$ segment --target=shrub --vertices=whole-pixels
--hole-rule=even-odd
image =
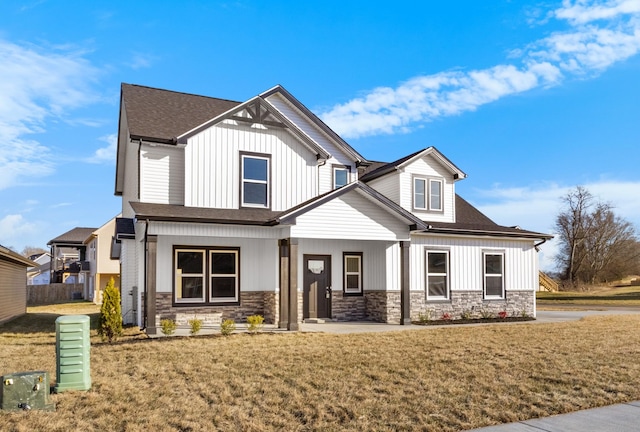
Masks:
[[[419,313],[418,317],[418,321],[421,323],[427,323],[431,321],[432,319],[431,315],[431,311],[427,310],[424,310],[426,311]]]
[[[451,314],[447,312],[443,313],[440,319],[443,321],[447,321],[451,320]]]
[[[226,319],[221,323],[220,330],[221,334],[225,336],[227,336],[231,334],[235,331],[236,327],[235,321],[232,319]]]
[[[111,277],[107,284],[103,294],[103,299],[100,311],[98,333],[102,338],[110,343],[116,340],[123,333],[120,294],[119,289],[115,285],[114,277]]]
[[[170,335],[174,334],[175,330],[176,330],[177,326],[175,321],[171,319],[161,319],[160,323],[161,327],[161,330],[164,335]]]
[[[480,310],[480,314],[481,318],[486,319],[491,319],[495,317],[494,313],[492,311],[483,308],[483,309]]]
[[[505,319],[508,315],[507,311],[505,310],[498,312],[498,317],[501,319]]]
[[[187,321],[190,327],[190,334],[193,335],[197,334],[201,329],[202,327],[203,321],[200,319],[194,317],[193,319]]]
[[[469,320],[472,319],[473,315],[472,311],[468,309],[464,309],[460,314],[461,319],[465,320]]]
[[[523,318],[529,318],[530,316],[527,311],[526,308],[523,308],[520,313],[520,316]]]
[[[249,333],[254,334],[255,334],[261,331],[264,325],[263,323],[265,318],[261,315],[252,315],[247,317],[248,328],[247,329]]]

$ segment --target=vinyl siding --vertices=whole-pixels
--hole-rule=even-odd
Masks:
[[[533,242],[529,240],[451,237],[447,236],[419,236],[413,235],[411,242],[410,256],[411,276],[411,289],[425,291],[425,249],[429,247],[442,248],[450,250],[450,290],[474,290],[483,291],[483,250],[504,251],[505,279],[505,290],[536,290],[538,285],[538,257]]]
[[[417,160],[405,167],[403,171],[399,174],[400,189],[401,193],[400,200],[400,205],[405,209],[413,213],[420,218],[427,221],[448,222],[455,222],[455,188],[452,174],[431,156],[426,156]],[[430,212],[415,210],[413,208],[413,180],[414,176],[430,177],[443,179],[443,212]]]
[[[387,197],[399,205],[401,204],[400,197],[400,177],[398,172],[394,172],[381,177],[366,183],[371,187]]]
[[[135,324],[140,326],[143,324],[138,321],[139,315],[133,312],[134,301],[133,296],[141,293],[143,286],[137,284],[138,257],[136,253],[136,240],[122,240],[121,247],[120,263],[121,269],[121,276],[120,281],[123,324]],[[133,289],[138,286],[141,289]],[[139,269],[142,269],[142,264]],[[138,298],[138,305],[140,299]]]
[[[298,262],[298,287],[302,292],[304,272],[304,255],[331,255],[331,281],[333,290],[343,291],[343,252],[363,252],[363,287],[364,291],[385,290],[387,277],[388,267],[386,260],[388,250],[394,243],[386,242],[339,240],[300,239],[298,246],[299,257]]]
[[[197,207],[226,208],[240,208],[240,152],[251,152],[270,155],[270,187],[271,209],[276,211],[288,209],[315,196],[317,189],[317,164],[315,155],[285,129],[256,127],[237,125],[232,121],[226,121],[201,132],[190,138],[185,149],[186,176],[185,181],[185,205]]]
[[[227,237],[238,238],[271,239],[278,239],[290,236],[288,227],[259,227],[236,225],[227,225],[167,222],[151,222],[149,229],[148,234],[153,235],[166,236],[202,237],[209,238]]]
[[[125,110],[121,110],[121,118],[119,144],[127,147],[124,150],[125,157],[121,158],[119,162],[124,164],[123,175],[124,175],[122,201],[122,211],[123,217],[130,218],[134,217],[134,212],[129,203],[139,201],[138,190],[139,169],[138,162],[138,143],[129,141],[129,135]]]
[[[272,239],[217,238],[194,236],[158,236],[157,263],[157,292],[171,293],[173,286],[173,249],[174,245],[185,246],[224,246],[240,248],[240,288],[242,292],[255,291],[276,291],[278,286],[279,252],[277,240]]]
[[[0,323],[10,320],[26,313],[26,266],[6,261],[0,257]]]
[[[333,189],[333,177],[332,164],[338,165],[351,166],[351,175],[350,181],[355,181],[357,178],[357,171],[355,165],[355,161],[349,156],[339,147],[320,129],[310,121],[296,108],[285,99],[277,94],[268,97],[267,101],[275,107],[291,121],[295,124],[308,136],[328,153],[331,155],[326,164],[321,166],[318,173],[319,179],[319,188],[317,193],[321,194]]]
[[[353,191],[328,202],[297,217],[295,225],[291,227],[291,236],[300,238],[372,240],[400,240],[409,238],[408,225],[377,205]]]
[[[184,149],[177,147],[165,145],[156,145],[154,146],[143,144],[141,148],[140,163],[140,179],[141,183],[140,200],[142,202],[184,205]]]

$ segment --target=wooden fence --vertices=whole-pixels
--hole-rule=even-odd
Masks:
[[[27,285],[27,305],[46,304],[70,300],[83,299],[83,284],[75,284],[53,283],[55,284],[31,285]]]

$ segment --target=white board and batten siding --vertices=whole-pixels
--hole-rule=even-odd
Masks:
[[[351,166],[349,182],[357,181],[357,170],[353,158],[347,154],[339,147],[316,125],[312,122],[287,100],[276,93],[265,99],[270,103],[282,114],[291,121],[310,138],[332,156],[320,167],[318,172],[319,182],[317,194],[321,194],[329,191],[333,189],[333,165]]]
[[[26,313],[26,283],[27,279],[26,272],[27,266],[13,263],[0,258],[0,323],[10,320]]]
[[[277,291],[279,282],[279,251],[277,239],[222,238],[211,238],[196,236],[170,236],[164,235],[158,237],[157,252],[156,292],[171,293],[173,288],[174,246],[185,246],[189,248],[206,247],[240,247],[240,281],[241,291]]]
[[[298,287],[302,292],[304,272],[304,255],[331,255],[331,285],[333,290],[343,291],[343,252],[362,252],[363,287],[365,291],[382,291],[387,289],[388,274],[392,271],[387,264],[388,251],[398,243],[350,240],[333,240],[311,239],[299,239],[298,248],[299,257],[298,264]]]
[[[448,169],[443,166],[431,156],[425,156],[414,161],[405,167],[399,175],[399,184],[401,193],[400,198],[400,206],[413,213],[420,218],[424,220],[442,222],[455,222],[455,188],[452,174]],[[443,179],[443,212],[426,212],[413,209],[413,180],[414,176],[419,176]]]
[[[410,255],[411,277],[411,289],[425,291],[426,250],[431,248],[449,251],[450,279],[450,287],[451,291],[460,290],[483,290],[483,251],[504,252],[505,286],[506,290],[536,290],[538,283],[538,257],[532,240],[508,239],[496,239],[475,237],[471,238],[430,235],[413,235],[411,241]]]
[[[180,147],[165,145],[156,145],[142,144],[140,152],[140,201],[148,203],[173,204],[180,205],[184,205],[184,180],[185,176],[184,153],[184,149]]]
[[[300,238],[331,239],[372,240],[397,241],[410,239],[408,224],[354,191],[352,191],[317,207],[297,217],[295,225],[291,226],[290,236]]]
[[[140,301],[140,290],[134,287],[142,287],[137,280],[138,273],[137,268],[138,259],[136,250],[137,242],[132,239],[128,239],[121,242],[120,264],[120,269],[121,277],[120,281],[121,295],[121,305],[123,317],[123,323],[128,325],[130,324],[143,325],[139,320],[140,311],[134,311],[134,304],[135,300]],[[135,295],[138,299],[133,299]]]
[[[270,155],[270,172],[271,210],[280,211],[290,208],[315,196],[317,192],[317,163],[315,155],[284,128],[265,128],[259,125],[254,127],[227,120],[190,137],[185,148],[186,175],[185,184],[185,206],[216,208],[240,208],[241,152],[249,152]]]

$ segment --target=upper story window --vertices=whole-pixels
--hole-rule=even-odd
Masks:
[[[488,299],[499,299],[504,298],[504,253],[500,252],[483,252],[484,297]]]
[[[336,189],[344,186],[349,183],[349,168],[342,166],[333,166],[333,188]]]
[[[270,191],[270,159],[268,156],[249,154],[241,154],[241,205],[244,207],[259,207],[268,208],[270,205],[269,199]]]
[[[413,182],[413,206],[414,210],[422,210],[438,212],[443,211],[443,182],[441,179],[429,178],[414,177]]]

